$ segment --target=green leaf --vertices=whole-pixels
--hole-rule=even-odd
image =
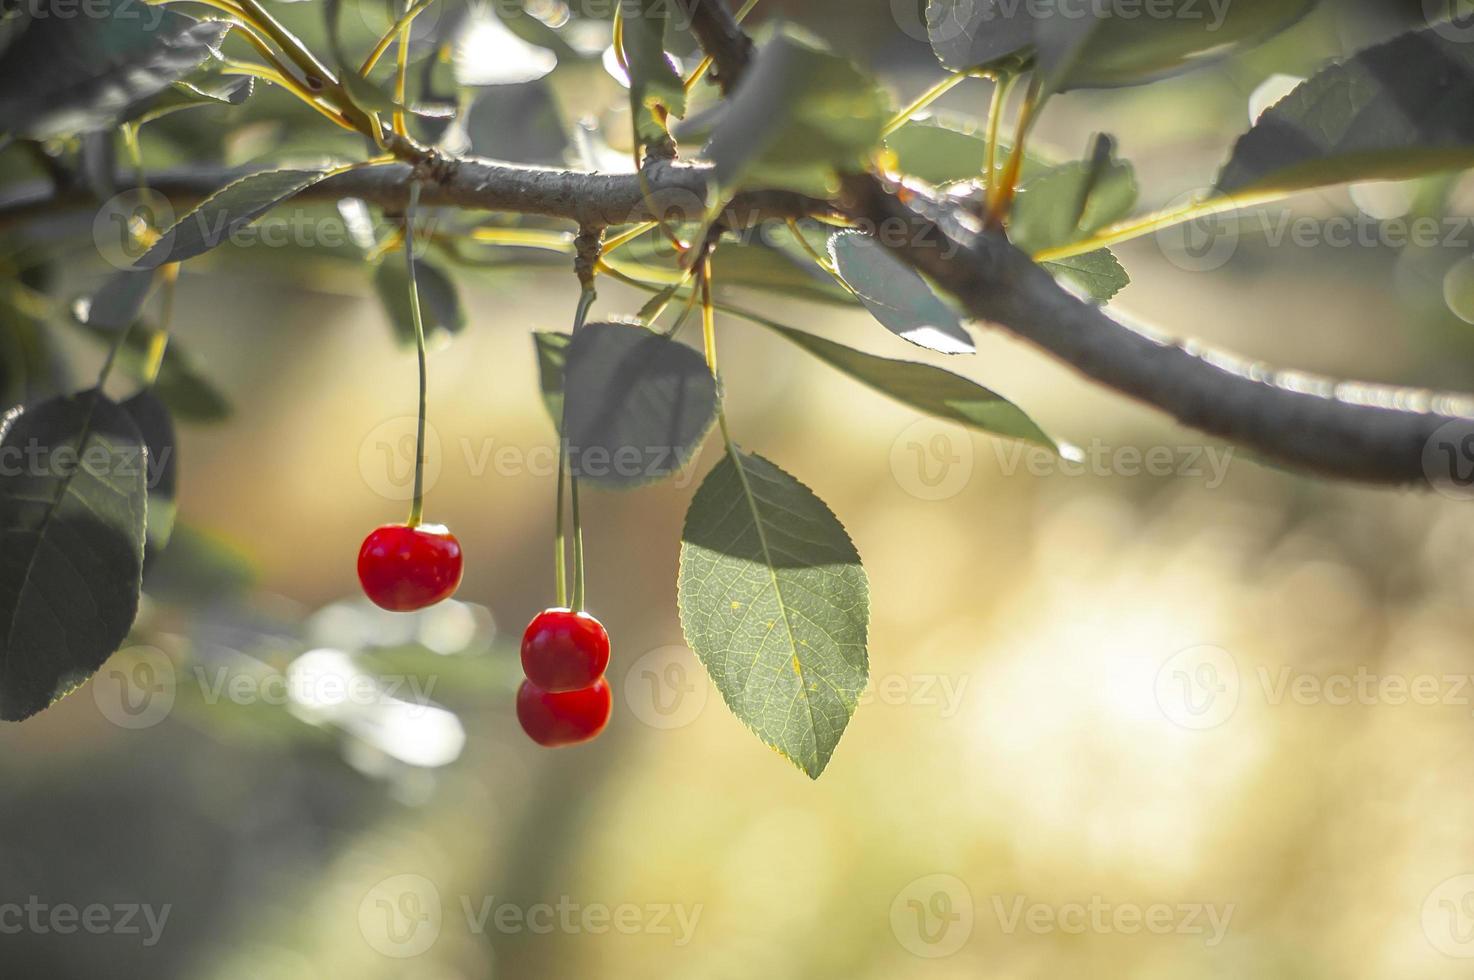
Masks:
[[[228,28],[218,21],[203,21],[129,0],[92,0],[85,10],[73,9],[71,17],[42,10],[32,16],[21,15],[22,30],[0,54],[0,133],[50,139],[105,129],[131,116],[176,81],[188,75],[209,58]]]
[[[106,330],[116,330],[131,324],[136,320],[153,284],[154,270],[150,269],[145,271],[127,270],[115,274],[89,299],[78,303],[78,319],[90,326]]]
[[[143,389],[121,403],[120,407],[131,417],[141,436],[146,449],[147,529],[147,542],[150,549],[159,550],[167,545],[173,530],[177,511],[178,451],[174,425],[168,408],[159,396],[149,389]]]
[[[1130,277],[1108,249],[1100,249],[1079,256],[1043,262],[1042,266],[1057,278],[1067,282],[1098,304],[1105,304],[1130,283]]]
[[[15,721],[34,715],[85,681],[123,642],[137,613],[144,548],[146,504],[144,449],[141,436],[128,413],[95,390],[48,401],[6,417],[0,441],[5,457],[25,460],[0,478],[0,719]]]
[[[1103,227],[1128,215],[1137,201],[1138,189],[1131,166],[1113,158],[1107,141],[1103,157],[1059,166],[1021,185],[1008,224],[1008,237],[1020,248],[1030,254],[1077,241]]]
[[[842,286],[831,274],[818,266],[784,225],[764,226],[763,239],[720,248],[713,254],[713,281],[723,286],[741,286],[820,303],[854,308],[857,298]],[[821,238],[809,246],[822,253],[824,245]]]
[[[975,345],[955,311],[938,297],[918,273],[894,257],[874,238],[855,232],[839,232],[830,238],[829,251],[840,274],[875,318],[894,334],[918,346],[948,354],[975,353]]]
[[[814,779],[823,772],[856,706],[867,677],[868,583],[858,554],[839,520],[812,491],[763,457],[734,450],[712,470],[694,496],[683,529],[678,594],[682,627],[687,643],[704,664],[730,709],[758,736]]]
[[[563,435],[568,444],[570,473],[603,487],[619,489],[648,484],[677,472],[692,456],[716,418],[716,382],[699,352],[644,328],[622,323],[593,323],[578,329],[567,346],[563,414]]]
[[[466,315],[454,282],[438,265],[424,257],[416,257],[415,265],[422,317],[427,338],[437,331],[453,335],[459,333],[466,325]],[[381,262],[374,273],[374,284],[399,344],[407,347],[415,345],[416,338],[409,296],[408,270],[401,255]]]
[[[1029,441],[1053,450],[1059,448],[1026,413],[1002,396],[954,373],[926,364],[880,357],[766,320],[761,323],[815,356],[874,390],[929,415],[955,422],[986,433]]]
[[[1201,0],[1168,0],[1166,4],[1136,5],[1118,12],[1085,5],[1043,4],[1007,0],[930,0],[926,14],[933,51],[944,66],[954,71],[992,71],[1016,73],[1027,68],[1039,68],[1047,92],[1139,84],[1196,67],[1245,44],[1257,43],[1288,28],[1313,8],[1317,0],[1235,0],[1218,8]]]
[[[1216,181],[1216,190],[1223,194],[1279,194],[1344,182],[1411,178],[1438,171],[1474,166],[1474,82],[1474,46],[1451,37],[1446,27],[1408,33],[1323,69],[1268,111],[1238,142]],[[1455,26],[1463,32],[1474,29],[1474,18],[1466,18]]]
[[[550,84],[542,79],[521,84],[487,86],[478,91],[465,115],[465,132],[472,154],[515,163],[549,165],[565,165],[570,144],[566,127]]]
[[[667,140],[666,113],[681,119],[686,113],[686,94],[682,76],[666,52],[666,38],[675,6],[666,0],[619,0],[623,17],[623,43],[629,71],[629,92],[636,133],[641,145]]]
[[[729,190],[748,183],[791,189],[824,197],[838,189],[838,171],[863,169],[871,150],[878,146],[889,114],[888,100],[871,79],[847,60],[788,34],[780,34],[761,49],[725,107],[704,153],[714,164],[719,185]]]
[[[138,116],[138,122],[142,124],[153,121],[180,110],[205,106],[235,106],[243,104],[253,92],[255,79],[248,76],[227,76],[175,82],[158,97],[151,101],[147,109]]]
[[[572,338],[567,334],[545,331],[535,331],[533,335],[537,358],[540,388],[546,410],[555,430],[560,430],[562,425],[564,391],[563,386],[564,374],[567,358],[567,349]]]
[[[202,375],[179,339],[170,336],[157,377],[152,386],[154,392],[179,420],[203,424],[219,422],[229,417],[232,411],[230,403],[208,378]],[[145,381],[150,349],[156,330],[147,324],[140,322],[134,325],[118,355],[116,367],[137,381]],[[117,331],[100,327],[82,315],[83,305],[80,301],[74,308],[89,337],[109,347],[117,341]]]
[[[985,167],[987,152],[987,141],[984,135],[960,120],[944,117],[928,117],[912,120],[886,137],[886,145],[896,157],[896,168],[900,173],[939,185],[957,181],[981,178]],[[1047,170],[1048,164],[1026,150],[1021,175],[1025,181]],[[999,166],[1007,159],[1012,147],[1008,141],[1000,141],[996,159]]]
[[[224,187],[186,214],[135,263],[135,269],[152,269],[170,262],[180,262],[197,256],[215,247],[274,207],[327,176],[328,170],[277,170],[251,174]]]

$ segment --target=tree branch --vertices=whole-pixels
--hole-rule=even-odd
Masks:
[[[1277,462],[1329,476],[1389,484],[1428,483],[1424,460],[1441,427],[1455,424],[1447,445],[1462,452],[1464,437],[1474,438],[1474,400],[1398,388],[1312,379],[1134,330],[1070,294],[998,232],[984,232],[969,212],[909,187],[902,193],[871,174],[847,178],[841,205],[783,191],[744,192],[736,196],[722,218],[727,228],[743,228],[759,221],[844,212],[868,228],[905,232],[877,236],[892,252],[956,298],[973,317],[1002,327],[1116,391],[1167,412],[1182,423],[1234,442]],[[561,218],[589,230],[651,220],[701,219],[710,193],[709,167],[656,160],[646,167],[648,198],[637,174],[614,175],[518,166],[474,158],[442,162],[421,178],[424,204]],[[404,162],[361,167],[316,184],[300,196],[305,199],[360,198],[393,210],[406,205],[413,168]],[[735,85],[751,58],[751,45],[720,0],[682,0],[692,14],[692,29],[723,71],[723,85]],[[63,208],[95,208],[84,189],[37,183],[0,195],[0,228]],[[150,187],[183,205],[210,195],[242,171],[165,171],[150,176]],[[119,188],[131,187],[131,175],[120,175]]]
[[[749,36],[744,32],[723,0],[680,0],[690,21],[690,30],[704,51],[712,58],[714,66],[713,75],[724,95],[729,94],[747,68],[753,56],[755,47]]]
[[[645,172],[649,193],[645,193],[638,174],[606,174],[507,164],[476,157],[450,161],[429,178],[422,177],[421,204],[544,216],[569,220],[582,227],[609,227],[653,220],[702,220],[711,176],[709,166],[659,160],[646,163]],[[330,201],[357,197],[392,210],[407,205],[412,165],[404,163],[385,163],[356,168],[310,186],[294,199]],[[39,181],[0,191],[0,229],[64,209],[95,209],[98,203],[83,186],[58,189],[48,182]],[[760,191],[737,194],[722,216],[727,227],[744,227],[767,218],[783,219],[838,212],[831,204],[788,191]],[[149,175],[148,187],[181,208],[196,203],[250,170],[206,169],[162,170]],[[120,190],[136,187],[134,174],[119,172],[116,185]]]

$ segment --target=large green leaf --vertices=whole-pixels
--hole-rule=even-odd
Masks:
[[[650,483],[675,473],[691,458],[716,417],[716,381],[699,352],[644,328],[623,323],[586,324],[573,335],[566,352],[563,416],[563,434],[568,446],[570,471],[577,476],[607,488],[627,488]]]
[[[763,324],[810,353],[876,391],[927,414],[952,421],[990,434],[1025,440],[1054,450],[1058,447],[1027,414],[1002,396],[954,373],[930,365],[872,355],[809,333],[764,320]]]
[[[275,170],[251,174],[224,187],[178,220],[134,265],[139,269],[151,269],[170,262],[180,262],[197,256],[221,244],[234,234],[274,207],[325,177],[328,170]]]
[[[894,257],[874,237],[854,232],[840,232],[830,237],[829,251],[840,274],[875,318],[891,332],[918,346],[948,354],[974,353],[975,345],[956,312],[936,295],[918,273]]]
[[[637,135],[642,145],[667,138],[666,114],[684,117],[686,109],[686,93],[682,76],[666,52],[666,38],[678,6],[665,0],[619,0],[623,19],[623,46],[628,65],[630,102]]]
[[[135,322],[153,284],[154,270],[127,270],[116,273],[108,279],[100,289],[87,300],[79,302],[77,311],[79,319],[88,325],[104,330],[118,330]]]
[[[839,520],[812,491],[763,457],[738,451],[723,458],[698,489],[688,512],[683,533],[678,594],[682,626],[687,643],[703,663],[732,711],[760,737],[814,779],[823,772],[856,706],[867,677],[868,583],[858,554]]]
[[[896,168],[900,173],[935,184],[983,178],[987,152],[987,141],[984,135],[959,120],[946,117],[926,117],[912,120],[886,137],[886,145],[896,157]],[[1021,176],[1025,181],[1043,172],[1049,166],[1026,149]],[[1001,167],[1011,151],[1011,143],[1001,140],[995,158],[995,165]]]
[[[137,613],[144,548],[146,508],[146,467],[142,437],[128,413],[95,390],[49,401],[7,416],[0,438],[0,450],[12,463],[0,478],[0,720],[20,720],[39,712],[86,680],[123,642]]]
[[[1411,178],[1436,171],[1474,166],[1474,47],[1444,27],[1407,33],[1322,70],[1265,113],[1238,142],[1216,181],[1216,191],[1226,194],[1282,193],[1349,181]],[[1474,17],[1454,25],[1461,32],[1474,31]]]
[[[73,8],[70,16],[42,9],[22,17],[22,30],[0,54],[0,133],[48,139],[105,129],[130,116],[209,58],[228,28],[218,21],[199,21],[165,9],[130,0],[89,0],[85,10]]]
[[[465,327],[466,315],[454,282],[446,272],[428,258],[418,256],[415,260],[416,277],[423,323],[427,338],[438,331],[453,335],[458,333]],[[396,339],[401,346],[414,346],[416,338],[410,299],[408,270],[402,256],[393,256],[378,265],[374,275],[375,288],[385,309]]]
[[[1021,184],[1008,224],[1008,237],[1020,248],[1031,253],[1077,241],[1097,230],[1128,215],[1136,202],[1138,190],[1131,166],[1114,158],[1108,140],[1101,143],[1105,149],[1099,158],[1062,165]]]
[[[929,0],[927,16],[932,49],[944,66],[955,71],[979,70],[1013,72],[1037,66],[1051,91],[1138,84],[1195,67],[1242,44],[1257,42],[1284,30],[1313,8],[1317,0],[1235,0],[1218,6],[1199,0],[1172,0],[1107,9],[1102,5],[1024,2],[1020,0]]]
[[[789,34],[780,34],[764,46],[725,107],[706,147],[706,156],[714,163],[719,184],[727,190],[747,183],[786,188],[823,196],[837,190],[837,171],[862,168],[870,152],[878,145],[889,113],[888,101],[873,81],[847,60]]]

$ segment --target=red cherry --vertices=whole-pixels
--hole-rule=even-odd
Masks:
[[[462,578],[463,558],[459,542],[444,526],[423,524],[413,527],[402,525],[387,525],[377,528],[366,537],[358,557],[358,574],[365,594],[377,605],[387,610],[404,612],[421,609],[444,600],[455,592]]]
[[[610,659],[610,641],[606,630],[596,618],[582,611],[576,612],[566,608],[550,608],[535,616],[524,633],[521,646],[521,662],[527,678],[545,691],[557,693],[589,687],[604,674]]]
[[[559,747],[589,741],[598,735],[608,723],[612,712],[612,694],[607,680],[601,677],[591,686],[578,690],[563,692],[550,692],[542,689],[529,680],[522,683],[517,696],[517,716],[524,730],[533,741],[545,747]]]

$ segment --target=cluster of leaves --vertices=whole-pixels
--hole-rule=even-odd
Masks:
[[[738,445],[724,422],[710,334],[705,357],[674,337],[687,317],[659,326],[668,309],[691,311],[713,281],[869,312],[887,332],[929,352],[962,356],[975,350],[962,316],[925,280],[864,231],[803,220],[715,248],[709,280],[691,245],[670,251],[668,239],[705,242],[705,226],[642,227],[600,258],[599,271],[652,294],[636,316],[534,335],[543,396],[579,479],[613,490],[640,486],[676,473],[718,426],[728,451],[696,491],[684,526],[678,599],[685,635],[736,716],[811,777],[824,771],[868,680],[868,587],[858,553],[841,523],[813,491],[773,462]],[[118,364],[146,383],[137,395],[118,403],[95,387],[71,393],[39,354],[47,316],[20,302],[1,303],[4,400],[19,403],[0,433],[0,450],[39,448],[59,465],[0,477],[0,718],[26,718],[87,677],[124,641],[137,607],[145,551],[168,543],[175,481],[172,419],[210,421],[226,409],[174,344],[135,324],[150,294],[192,259],[372,149],[319,165],[260,170],[228,184],[169,228],[142,229],[147,249],[74,311],[87,330],[114,344]],[[961,207],[983,209],[1014,174],[1006,233],[1081,297],[1105,304],[1129,281],[1102,241],[1137,208],[1137,181],[1108,136],[1092,136],[1082,160],[1050,160],[988,135],[989,127],[937,116],[899,117],[885,89],[849,60],[795,30],[771,31],[732,97],[716,101],[684,76],[667,2],[621,0],[619,39],[610,52],[626,89],[633,151],[662,156],[698,138],[719,200],[747,188],[779,188],[832,197],[844,173],[876,169],[932,183]],[[1346,181],[1409,176],[1474,164],[1474,127],[1462,107],[1474,88],[1474,48],[1423,29],[1327,68],[1270,111],[1237,144],[1206,204]],[[140,125],[190,105],[239,114],[251,85],[222,50],[227,28],[168,8],[153,24],[114,18],[12,23],[0,37],[0,138],[85,174],[98,136],[120,129],[135,146]],[[1030,112],[1055,92],[1144,82],[1286,28],[1314,4],[1236,1],[1218,32],[1184,19],[1122,21],[1107,15],[1050,20],[1029,4],[931,0],[927,13],[937,60],[960,77],[1031,74]],[[327,43],[341,95],[338,124],[407,114],[411,133],[449,155],[471,151],[529,163],[566,163],[573,146],[590,165],[619,155],[598,127],[570,131],[557,116],[543,68],[478,75],[455,57],[488,16],[447,0],[433,25],[406,35],[433,51],[402,99],[349,56],[337,2],[328,4]],[[710,310],[747,318],[863,384],[917,410],[992,435],[1057,446],[1018,406],[954,371],[843,345],[716,300]],[[569,255],[573,236],[553,223],[518,216],[437,214],[431,252],[414,258],[428,328],[454,335],[467,322],[451,270],[520,262],[533,250]],[[523,15],[494,28],[578,69],[602,73],[584,21],[551,25]],[[404,264],[379,260],[401,240],[368,230],[359,246],[398,337],[412,342]],[[35,262],[18,268],[16,295],[45,296]],[[367,212],[363,202],[343,202],[344,216]],[[169,465],[126,467],[128,455]]]

